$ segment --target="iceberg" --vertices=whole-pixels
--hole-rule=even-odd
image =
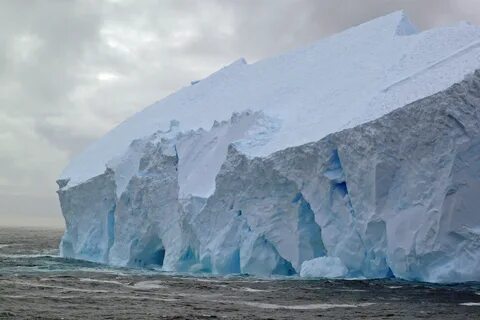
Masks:
[[[480,199],[480,58],[480,27],[463,23],[419,32],[403,13],[399,11],[362,24],[303,48],[251,64],[241,59],[157,102],[126,120],[74,158],[58,179],[58,193],[66,228],[60,247],[62,256],[121,266],[156,268],[169,271],[221,274],[243,273],[261,276],[296,275],[311,277],[389,277],[432,282],[480,281]]]

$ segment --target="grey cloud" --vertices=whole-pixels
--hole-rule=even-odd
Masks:
[[[69,156],[72,156],[82,151],[85,146],[95,138],[95,136],[89,136],[76,132],[72,132],[71,129],[63,124],[59,125],[46,121],[39,120],[35,122],[35,126],[34,127],[36,132],[46,138],[51,144],[59,149],[66,150]]]
[[[11,67],[7,74],[11,81],[17,81],[32,99],[36,99],[38,103],[45,103],[43,107],[49,109],[68,92],[74,88],[80,79],[73,71],[81,56],[89,47],[93,47],[98,40],[97,36],[100,19],[98,14],[87,12],[87,9],[82,7],[79,2],[69,1],[11,1],[5,10],[1,10],[3,14],[2,21],[10,21],[10,29],[14,29],[8,40],[10,47],[8,59]],[[32,44],[31,52],[21,52],[28,49],[30,42],[37,42]],[[22,61],[17,61],[21,53],[27,57]],[[30,106],[19,106],[26,108]]]

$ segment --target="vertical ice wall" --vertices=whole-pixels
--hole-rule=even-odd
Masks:
[[[178,181],[180,157],[175,143],[188,140],[185,135],[170,139],[155,139],[145,142],[138,168],[120,197],[115,197],[115,169],[108,168],[105,173],[78,186],[58,191],[68,226],[62,244],[62,253],[66,256],[121,265],[161,267],[165,270],[218,273],[245,273],[261,275],[300,273],[303,262],[312,260],[304,274],[315,275],[343,274],[347,276],[378,277],[396,276],[407,279],[437,282],[468,281],[479,280],[480,250],[480,217],[478,213],[480,185],[480,71],[445,91],[403,107],[374,121],[330,135],[319,141],[279,151],[268,157],[248,157],[231,144],[215,181],[215,191],[208,197],[189,196],[180,198]],[[200,134],[214,138],[211,134],[201,131],[188,134],[194,139]],[[246,112],[239,117],[262,117],[262,114]],[[234,127],[241,122],[237,120],[221,124]],[[336,259],[314,259],[324,256]]]

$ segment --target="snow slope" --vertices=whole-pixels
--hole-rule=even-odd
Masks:
[[[67,227],[61,246],[62,255],[105,263],[193,272],[300,275],[332,277],[394,277],[437,282],[480,280],[480,249],[480,221],[478,215],[478,136],[480,132],[480,74],[474,71],[480,68],[480,28],[464,23],[418,33],[402,12],[395,12],[334,35],[308,47],[249,65],[241,60],[137,113],[89,147],[69,164],[58,181],[60,202]]]
[[[261,145],[256,144],[242,151],[253,156],[267,155],[284,148],[318,140],[330,133],[354,126],[376,118],[406,104],[445,89],[453,83],[461,81],[466,74],[473,72],[480,63],[480,28],[463,23],[453,26],[417,33],[403,12],[399,11],[363,24],[318,42],[308,47],[249,65],[242,58],[194,85],[184,88],[129,118],[73,159],[61,175],[60,179],[70,179],[70,187],[102,173],[110,159],[123,155],[132,140],[145,137],[159,130],[168,131],[171,119],[179,122],[179,130],[184,132],[201,128],[209,129],[215,121],[226,121],[235,112],[260,110],[266,115],[277,120],[280,126],[268,141]],[[196,185],[193,195],[204,195],[211,190],[211,182],[205,191]]]

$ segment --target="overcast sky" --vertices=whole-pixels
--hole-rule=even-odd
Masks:
[[[56,194],[55,180],[69,160],[91,142],[137,111],[196,79],[202,78],[240,57],[245,57],[249,63],[303,45],[381,15],[403,8],[420,29],[467,20],[480,25],[480,1],[474,0],[403,0],[196,0],[137,0],[93,1],[55,0],[0,0],[0,225],[59,226],[63,224]]]

